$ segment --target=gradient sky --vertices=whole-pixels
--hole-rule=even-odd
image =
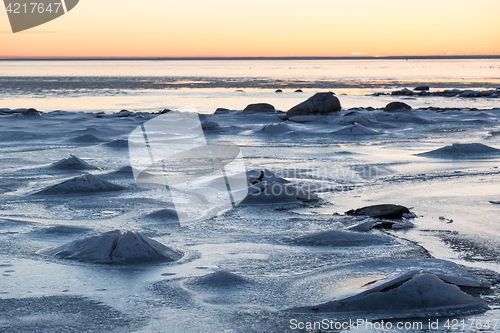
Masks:
[[[73,10],[62,17],[38,27],[12,35],[7,15],[4,9],[0,10],[0,57],[228,57],[279,56],[341,56],[444,55],[473,55],[500,54],[500,21],[498,17],[500,10],[500,0],[426,0],[412,1],[390,0],[265,0],[242,1],[238,0],[186,0],[180,1],[158,0],[82,0]]]

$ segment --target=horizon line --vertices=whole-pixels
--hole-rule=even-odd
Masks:
[[[425,56],[355,56],[333,57],[308,56],[306,57],[221,57],[10,57],[6,58],[0,57],[0,61],[171,61],[180,60],[184,61],[193,60],[251,60],[379,60],[432,60],[441,59],[445,60],[462,59],[500,59],[500,55],[429,55]]]

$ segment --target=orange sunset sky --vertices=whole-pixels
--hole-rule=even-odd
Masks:
[[[427,0],[413,1],[391,0],[300,0],[254,0],[250,1],[228,0],[186,0],[180,1],[158,0],[82,0],[73,10],[56,20],[20,33],[12,34],[6,12],[3,7],[0,12],[0,58],[23,57],[253,57],[354,56],[443,55],[500,55],[500,21],[498,17],[500,10],[500,0]]]

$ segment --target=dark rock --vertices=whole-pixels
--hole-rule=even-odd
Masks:
[[[430,87],[427,85],[419,85],[413,89],[416,91],[429,91]]]
[[[246,107],[243,111],[246,112],[275,112],[275,110],[274,106],[271,105],[266,103],[258,103],[254,104],[251,104]]]
[[[295,90],[294,92],[298,93],[302,93],[303,91],[300,89]],[[499,89],[500,89],[500,88],[499,87]]]
[[[311,97],[305,101],[297,105],[292,108],[287,112],[287,116],[290,117],[306,115],[321,114],[334,114],[339,115],[341,110],[341,105],[339,99],[331,92],[325,92],[323,93],[318,93]]]
[[[410,90],[406,88],[403,89],[398,91],[394,91],[390,94],[393,95],[401,95],[410,96],[414,94],[413,91]]]
[[[278,89],[274,92],[277,93],[281,93],[284,92],[280,89]]]
[[[372,111],[376,110],[372,107],[370,106],[366,108],[366,111]]]
[[[368,206],[354,210],[350,210],[344,213],[347,215],[354,216],[369,216],[374,218],[397,219],[402,219],[404,214],[411,214],[408,208],[399,205],[389,204],[383,204],[379,205]]]
[[[161,110],[157,113],[161,114],[165,114],[172,111],[171,109],[164,109],[162,110]]]
[[[405,111],[406,110],[411,110],[412,108],[412,107],[405,103],[401,102],[392,102],[388,104],[385,106],[384,111],[391,112],[401,110]]]
[[[124,117],[129,117],[133,115],[133,112],[126,110],[121,110],[120,112],[116,113],[116,116],[121,118]]]
[[[209,121],[203,121],[201,124],[203,130],[209,130],[216,129],[220,128],[220,126],[217,122]]]
[[[27,116],[41,116],[41,113],[35,109],[33,108],[29,108],[29,109],[22,111],[21,114]]]
[[[460,95],[460,97],[479,97],[480,95],[480,93],[472,90],[467,90],[463,91]]]
[[[453,89],[451,90],[445,90],[439,95],[450,97],[456,96],[462,94],[460,93],[464,92],[458,89]]]

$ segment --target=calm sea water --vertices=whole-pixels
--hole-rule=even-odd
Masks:
[[[377,91],[384,91],[404,87],[411,88],[420,83],[426,83],[437,89],[470,87],[477,89],[500,87],[500,59],[487,60],[285,60],[138,61],[8,61],[0,62],[0,108],[34,107],[43,111],[61,110],[76,111],[97,111],[114,112],[122,109],[137,110],[153,110],[165,108],[175,108],[195,104],[200,112],[211,113],[218,107],[241,109],[250,103],[261,102],[271,103],[278,109],[286,110],[316,92],[332,90],[340,96],[344,108],[363,106],[381,107],[394,98],[365,96]],[[498,100],[478,99],[459,100],[432,98],[414,100],[413,107],[432,106],[493,108],[498,106]],[[277,89],[283,89],[283,94],[273,93]],[[293,93],[300,88],[304,93]]]

